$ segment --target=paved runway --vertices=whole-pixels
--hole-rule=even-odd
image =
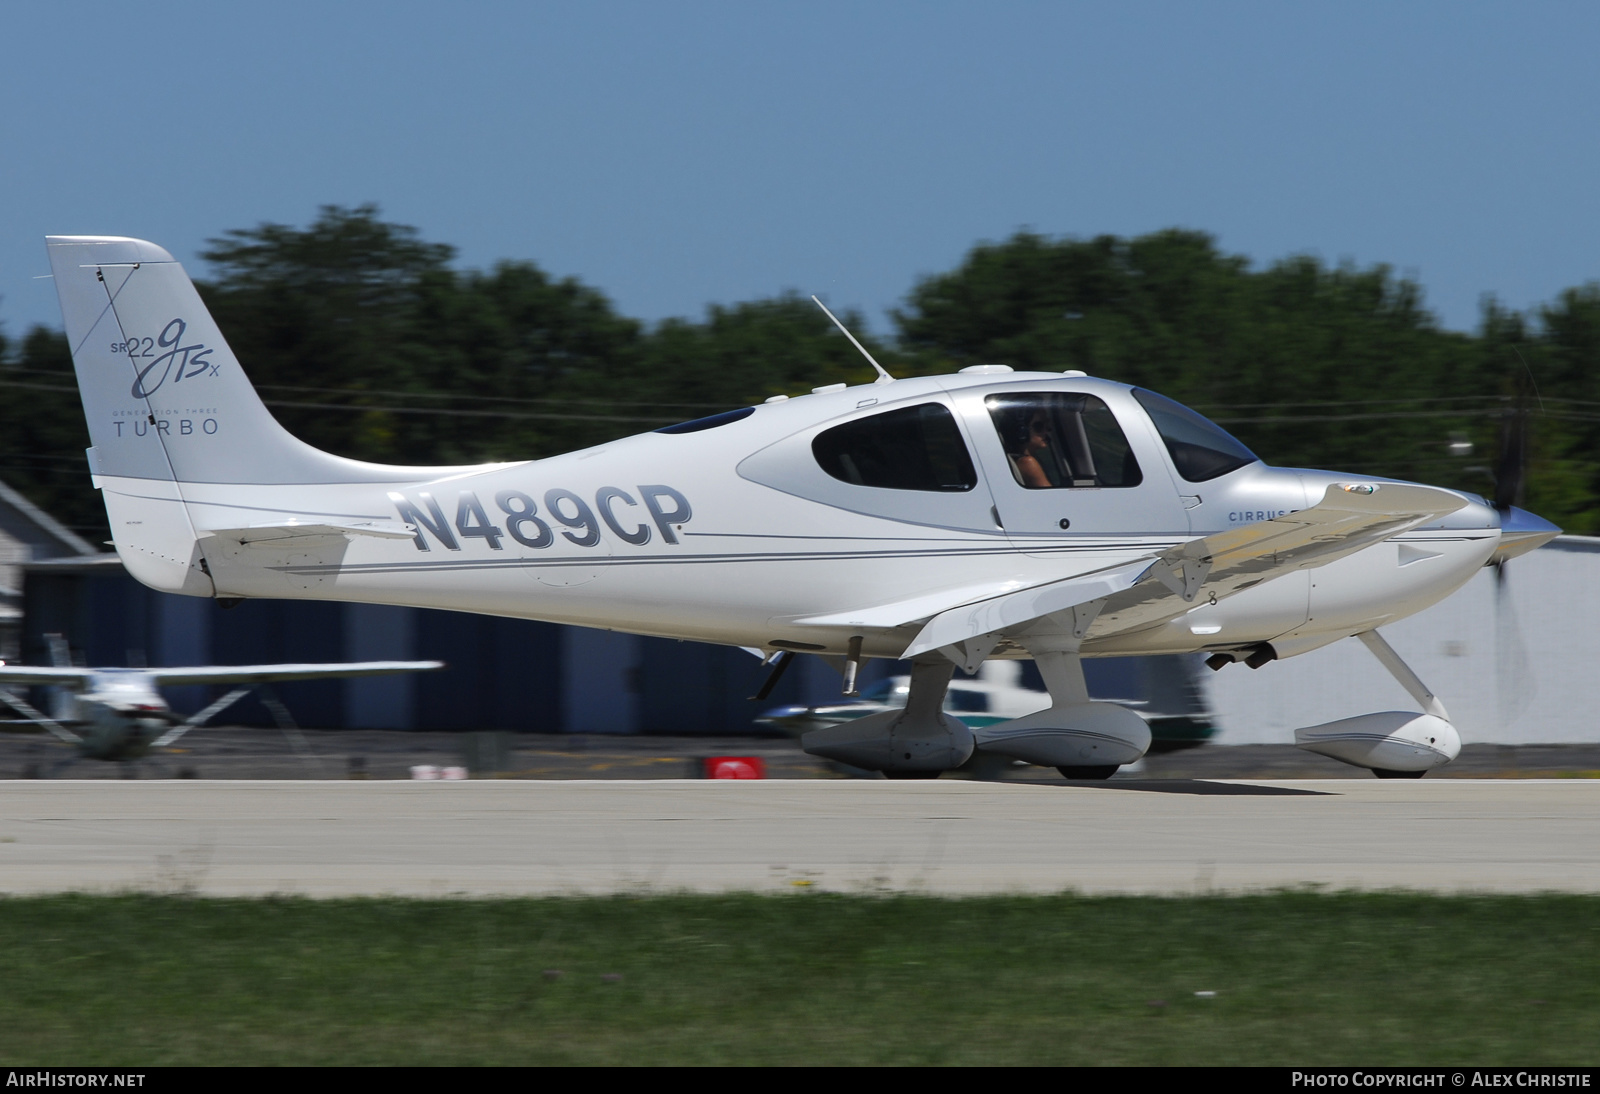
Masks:
[[[771,779],[845,778],[841,768],[803,752],[798,741],[784,736],[741,737],[587,734],[464,733],[439,731],[308,730],[294,738],[275,728],[211,727],[186,735],[178,745],[155,750],[133,766],[85,759],[44,732],[0,732],[0,781],[41,777],[108,780],[192,777],[209,780],[296,779],[407,779],[412,765],[465,765],[496,778],[605,780],[683,778],[699,771],[702,757],[720,755],[761,756]],[[1371,780],[1371,773],[1285,744],[1204,747],[1147,755],[1135,771],[1123,770],[1117,778],[1186,779],[1300,779]],[[1454,762],[1429,774],[1428,779],[1600,777],[1600,743],[1506,746],[1467,744]],[[1055,769],[1018,764],[1006,771],[986,771],[985,779],[1060,784]],[[486,767],[469,746],[486,740],[501,749],[498,760]]]
[[[368,782],[18,781],[0,788],[0,892],[152,890],[226,895],[527,894],[692,889],[978,892],[1079,890],[1087,892],[1186,893],[1311,885],[1451,891],[1600,891],[1600,780],[1497,780],[1206,782],[1173,780],[1082,785],[856,781]]]

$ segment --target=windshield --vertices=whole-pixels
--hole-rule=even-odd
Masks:
[[[1135,389],[1132,393],[1149,414],[1169,453],[1180,476],[1190,482],[1205,482],[1257,461],[1258,457],[1223,429],[1196,412],[1166,397],[1144,389]]]

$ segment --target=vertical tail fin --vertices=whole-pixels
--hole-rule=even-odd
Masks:
[[[183,269],[166,250],[147,242],[127,238],[52,236],[47,245],[93,447],[89,451],[91,469],[101,486],[116,547],[130,574],[153,588],[189,595],[215,596],[189,501],[208,484],[251,486],[399,482],[433,478],[452,469],[389,467],[350,460],[317,450],[289,434],[267,411]],[[275,505],[293,511],[294,499],[271,491]]]
[[[313,448],[289,434],[264,406],[180,264],[166,250],[145,241],[114,237],[51,236],[46,240],[92,441],[94,469],[99,475],[190,483],[272,484],[377,481],[415,477],[414,469],[385,468],[348,460]]]

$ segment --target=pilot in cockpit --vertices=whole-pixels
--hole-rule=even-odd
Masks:
[[[1008,431],[1007,455],[1017,479],[1023,486],[1031,488],[1049,488],[1055,485],[1045,469],[1045,461],[1053,462],[1054,454],[1051,426],[1046,412],[1042,408],[1033,410],[1026,417],[1018,416],[1013,420],[1013,428]]]

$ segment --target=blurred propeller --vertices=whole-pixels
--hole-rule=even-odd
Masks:
[[[1506,573],[1507,562],[1494,563],[1495,577],[1496,707],[1499,726],[1504,731],[1526,713],[1537,691],[1526,643],[1512,599]]]
[[[1499,441],[1499,453],[1495,470],[1494,507],[1505,517],[1512,508],[1522,508],[1525,503],[1525,487],[1528,440],[1528,396],[1532,381],[1531,372],[1518,352],[1522,369],[1515,373],[1513,403],[1502,419]]]
[[[1507,573],[1508,559],[1546,541],[1549,537],[1537,538],[1538,529],[1530,523],[1545,524],[1524,511],[1528,449],[1529,393],[1538,397],[1531,370],[1520,352],[1513,348],[1521,368],[1514,373],[1512,405],[1502,417],[1493,504],[1501,516],[1503,542],[1492,562],[1495,574],[1497,715],[1502,731],[1521,717],[1532,703],[1535,687],[1527,647],[1511,597]]]

